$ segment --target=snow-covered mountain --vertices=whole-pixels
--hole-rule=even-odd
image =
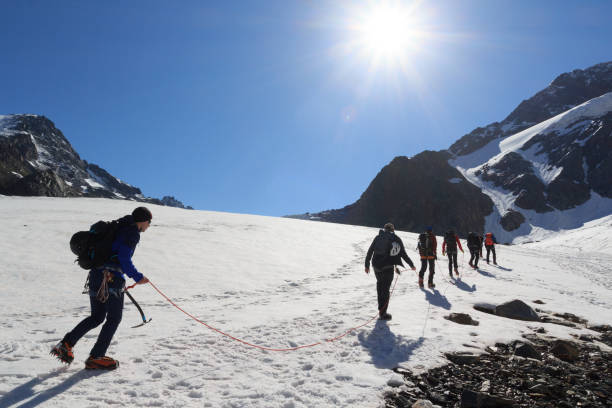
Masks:
[[[172,197],[165,197],[161,200],[145,197],[139,188],[130,185],[114,177],[102,168],[86,161],[82,160],[62,133],[49,119],[38,115],[1,115],[0,120],[0,194],[30,196],[52,196],[61,197],[76,196],[127,199],[185,208],[182,203]]]
[[[379,227],[389,220],[405,230],[419,231],[429,224],[439,231],[453,228],[464,236],[470,229],[478,232],[493,231],[501,242],[522,242],[539,239],[553,232],[578,227],[591,220],[612,214],[612,61],[561,75],[545,89],[519,105],[504,121],[476,129],[458,140],[446,151],[421,153],[411,158],[397,157],[379,173],[358,201],[341,209],[297,216],[302,218]]]
[[[525,341],[525,333],[579,341],[579,336],[599,336],[589,328],[507,319],[474,310],[473,304],[483,302],[497,304],[517,298],[532,306],[560,314],[571,313],[588,320],[590,325],[610,324],[612,293],[609,266],[612,261],[612,230],[610,217],[537,243],[497,247],[497,265],[481,263],[479,271],[467,267],[468,257],[459,259],[460,280],[448,280],[446,259],[438,259],[435,290],[419,289],[414,271],[406,270],[398,277],[389,306],[392,321],[369,320],[377,315],[376,278],[364,272],[364,257],[378,229],[271,217],[201,211],[187,211],[152,205],[154,225],[142,234],[133,262],[172,301],[199,320],[234,337],[259,346],[289,348],[316,343],[320,344],[292,351],[266,351],[245,345],[210,329],[182,313],[149,285],[137,286],[131,292],[152,322],[136,329],[130,327],[141,322],[138,311],[127,299],[122,322],[107,353],[122,363],[116,373],[92,373],[83,366],[100,328],[91,331],[75,345],[75,362],[65,368],[48,351],[89,312],[89,299],[81,293],[87,273],[76,265],[68,244],[72,232],[86,228],[99,219],[113,219],[132,211],[136,202],[95,198],[0,197],[0,302],[0,407],[61,407],[72,408],[96,406],[163,407],[383,407],[383,395],[405,383],[402,377],[391,370],[398,366],[418,372],[448,363],[445,352],[483,353],[498,342]],[[477,326],[457,324],[444,318],[452,313],[466,313],[481,323]],[[416,234],[397,231],[404,242],[416,242]],[[489,378],[492,388],[501,389],[503,378]],[[414,262],[419,258],[411,244],[407,252]],[[591,344],[610,352],[606,345],[596,340]]]
[[[461,172],[465,178],[478,187],[494,201],[494,212],[487,217],[485,227],[486,231],[493,231],[504,242],[540,239],[551,232],[580,227],[586,222],[612,214],[612,91],[589,101],[529,128],[502,139],[495,139],[472,153],[450,159],[450,164]]]

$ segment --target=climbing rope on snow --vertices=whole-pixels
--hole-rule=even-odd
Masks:
[[[337,336],[313,343],[309,344],[286,348],[277,348],[257,345],[231,335],[208,324],[180,307],[173,301],[154,284],[149,280],[149,284],[165,299],[176,308],[192,319],[208,328],[209,329],[244,345],[255,348],[268,351],[293,351],[301,349],[313,347],[327,343],[334,342],[344,337],[350,333],[368,324],[378,317],[378,313],[363,323],[349,329]],[[397,274],[393,287],[390,293],[389,300],[385,306],[387,306],[392,296],[399,278],[399,274]],[[126,289],[134,288],[134,284]]]

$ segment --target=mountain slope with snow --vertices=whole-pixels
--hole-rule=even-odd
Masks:
[[[129,327],[140,322],[138,313],[127,299],[122,322],[108,353],[122,362],[118,371],[104,373],[85,371],[82,366],[99,330],[93,330],[75,346],[76,361],[67,368],[48,355],[50,348],[89,313],[88,298],[80,293],[87,273],[75,265],[67,244],[72,233],[100,219],[112,219],[131,212],[136,203],[120,200],[82,198],[0,197],[0,256],[4,261],[0,273],[0,407],[74,407],[112,405],[130,406],[199,407],[369,407],[382,405],[382,395],[392,383],[402,382],[390,369],[400,365],[417,371],[445,363],[444,351],[482,350],[496,342],[516,339],[538,327],[545,327],[550,335],[564,338],[593,331],[550,324],[516,321],[477,312],[472,307],[475,302],[501,303],[518,297],[528,303],[540,298],[545,309],[560,313],[569,312],[588,319],[593,324],[611,324],[612,292],[609,268],[612,258],[608,248],[612,238],[609,218],[584,227],[584,238],[596,231],[597,241],[609,243],[595,248],[589,240],[574,239],[566,235],[533,244],[498,246],[498,266],[483,264],[480,271],[468,270],[465,257],[460,256],[461,279],[453,285],[446,280],[446,259],[438,260],[435,291],[418,289],[414,272],[407,270],[399,277],[390,303],[391,323],[374,320],[331,343],[326,341],[366,322],[376,314],[375,277],[364,274],[364,256],[378,229],[291,219],[184,210],[151,205],[153,225],[142,237],[134,257],[135,266],[178,305],[207,324],[256,345],[285,348],[320,342],[316,347],[280,352],[264,351],[244,345],[203,326],[176,309],[149,285],[131,290],[152,322],[140,328]],[[452,312],[465,312],[481,322],[479,326],[461,326],[442,318]],[[418,235],[398,231],[415,263],[418,257],[414,250]]]
[[[612,214],[612,93],[607,93],[509,137],[492,141],[483,147],[469,154],[452,158],[449,163],[460,171],[464,177],[490,197],[495,205],[495,212],[487,217],[485,229],[494,232],[501,242],[522,242],[541,239],[552,232],[580,227],[586,222]],[[523,221],[511,228],[504,227],[502,220],[505,215],[519,213]]]

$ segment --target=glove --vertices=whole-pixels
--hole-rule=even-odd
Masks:
[[[442,251],[442,255],[444,256],[445,255],[445,251]]]

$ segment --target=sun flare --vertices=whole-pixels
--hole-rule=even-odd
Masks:
[[[410,37],[410,23],[407,13],[387,7],[381,7],[373,12],[364,23],[362,27],[362,40],[368,52],[388,57],[396,56],[404,52],[409,45]]]
[[[351,31],[352,33],[351,48],[376,67],[384,66],[389,68],[398,65],[404,66],[409,59],[414,57],[424,47],[427,40],[426,19],[419,1],[390,1],[382,1],[370,2],[368,6],[356,9],[352,15]]]

